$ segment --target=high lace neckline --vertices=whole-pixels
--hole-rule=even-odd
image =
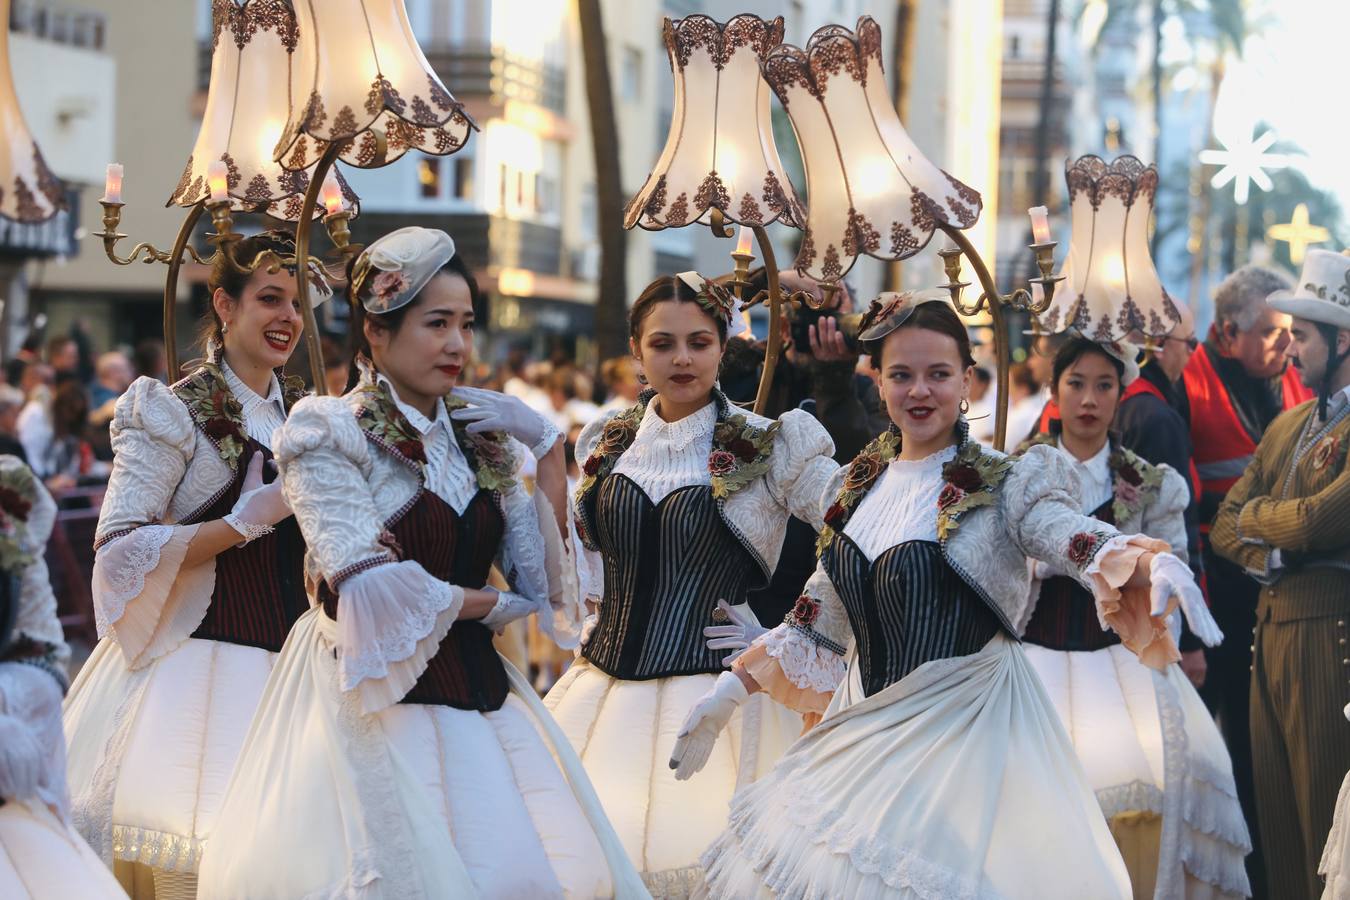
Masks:
[[[891,460],[890,467],[901,472],[906,472],[936,468],[956,458],[959,449],[958,445],[952,444],[922,458],[915,460],[909,460],[898,457]]]
[[[657,410],[660,400],[658,396],[648,404],[638,428],[638,436],[647,440],[655,440],[668,445],[677,450],[682,450],[697,439],[711,434],[715,426],[717,413],[716,402],[711,400],[699,410],[674,422],[668,422],[662,418]]]

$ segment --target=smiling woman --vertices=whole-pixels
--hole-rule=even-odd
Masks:
[[[221,259],[211,274],[212,306],[203,329],[204,359],[187,377],[168,388],[152,378],[139,378],[119,400],[111,428],[115,462],[97,528],[93,596],[101,640],[70,691],[65,713],[74,822],[131,892],[191,890],[205,837],[214,822],[223,790],[269,670],[293,622],[308,607],[302,567],[304,544],[270,463],[272,436],[302,392],[298,382],[279,376],[301,334],[294,271],[241,273]],[[240,241],[234,255],[246,265],[268,250],[286,257],[295,251],[289,233],[267,232]]]

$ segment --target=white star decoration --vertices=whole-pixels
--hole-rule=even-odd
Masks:
[[[1265,152],[1277,140],[1274,131],[1267,131],[1257,139],[1231,145],[1221,139],[1224,150],[1202,150],[1198,157],[1203,164],[1221,166],[1220,170],[1213,178],[1211,183],[1214,188],[1221,188],[1230,181],[1234,182],[1234,196],[1237,204],[1244,205],[1249,198],[1250,184],[1255,183],[1262,191],[1270,191],[1274,185],[1264,169],[1279,169],[1290,165],[1286,155]]]

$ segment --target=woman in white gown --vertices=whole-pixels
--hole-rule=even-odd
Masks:
[[[56,505],[30,469],[18,457],[0,455],[0,895],[17,900],[125,897],[110,872],[70,825],[65,770],[65,741],[61,725],[61,696],[66,688],[69,651],[63,637],[43,555],[55,519]]]
[[[864,335],[894,428],[873,441],[834,481],[817,570],[787,622],[757,640],[688,716],[671,756],[681,775],[699,768],[732,712],[754,690],[793,704],[838,688],[822,721],[799,739],[769,775],[736,794],[728,827],[703,856],[707,892],[716,897],[1129,898],[1126,871],[1069,740],[1016,638],[1029,610],[1027,556],[1052,560],[1092,589],[1100,615],[1147,664],[1160,667],[1179,658],[1164,622],[1179,593],[1188,608],[1204,604],[1186,570],[1159,541],[1118,531],[1078,513],[1071,466],[1051,448],[1034,448],[1016,462],[969,441],[959,406],[969,388],[972,363],[964,325],[945,299],[884,294],[868,313]]]
[[[402,228],[374,242],[353,264],[349,281],[358,331],[368,343],[359,384],[344,397],[312,398],[299,404],[277,439],[283,484],[309,546],[307,569],[315,606],[299,620],[268,683],[203,860],[201,896],[229,898],[363,897],[374,898],[642,896],[642,887],[598,805],[579,762],[525,679],[493,650],[492,636],[510,622],[535,612],[555,636],[574,643],[581,624],[577,596],[548,576],[566,568],[562,536],[565,478],[558,432],[516,399],[485,391],[451,388],[470,359],[478,287],[447,234],[423,228]],[[533,501],[519,480],[515,438],[538,458],[538,485]],[[502,593],[485,586],[494,562],[512,587]]]
[[[279,375],[303,332],[293,270],[242,275],[221,259],[211,275],[212,300],[204,362],[184,379],[169,387],[150,377],[139,378],[119,400],[111,427],[115,460],[98,525],[92,592],[100,641],[70,690],[64,709],[75,825],[133,895],[179,891],[191,896],[203,845],[266,677],[292,623],[307,607],[303,582],[303,543],[270,465],[272,434],[302,392],[299,380]],[[285,257],[295,251],[289,234],[269,232],[239,241],[236,254],[245,265],[267,249]]]
[[[1136,900],[1250,895],[1243,859],[1250,850],[1250,839],[1237,797],[1230,759],[1219,731],[1192,684],[1174,663],[1159,671],[1142,666],[1098,620],[1090,593],[1068,575],[1040,561],[1032,569],[1033,612],[1023,634],[1028,659],[1043,682],[1077,752],[1125,860]],[[1036,438],[1031,444],[1055,447],[1071,462],[1078,477],[1080,511],[1128,533],[1141,533],[1164,541],[1184,561],[1186,552],[1184,512],[1190,494],[1184,479],[1167,465],[1155,466],[1116,444],[1108,433],[1124,388],[1139,375],[1133,346],[1118,344],[1102,345],[1077,336],[1061,346],[1053,363],[1052,397],[1060,407],[1062,432]]]
[[[803,728],[800,715],[758,700],[730,722],[731,736],[694,785],[679,786],[667,765],[668,747],[688,705],[707,691],[728,660],[724,645],[760,628],[746,601],[747,590],[766,583],[776,566],[789,514],[820,527],[819,496],[835,469],[832,442],[820,424],[804,411],[789,411],[776,422],[733,408],[715,384],[734,301],[724,289],[691,272],[658,279],[643,292],[630,312],[631,348],[651,386],[631,409],[607,415],[584,429],[576,445],[583,475],[574,500],[577,527],[586,548],[581,555],[583,593],[598,609],[578,660],[551,690],[545,701],[580,755],[626,849],[656,897],[685,897],[701,877],[697,856],[724,824],[732,792],[766,772]],[[716,636],[709,647],[705,628]]]

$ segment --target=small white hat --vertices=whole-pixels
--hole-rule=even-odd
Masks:
[[[453,239],[443,231],[415,226],[409,226],[394,231],[378,239],[367,247],[355,263],[349,290],[355,298],[367,294],[361,301],[367,312],[379,314],[391,312],[408,304],[443,266],[454,257],[456,250]],[[370,282],[370,291],[364,292],[366,282]]]
[[[1350,329],[1350,256],[1326,250],[1312,249],[1307,252],[1302,272],[1296,287],[1291,290],[1278,290],[1269,295],[1268,302],[1272,308],[1296,317],[1341,328]]]

